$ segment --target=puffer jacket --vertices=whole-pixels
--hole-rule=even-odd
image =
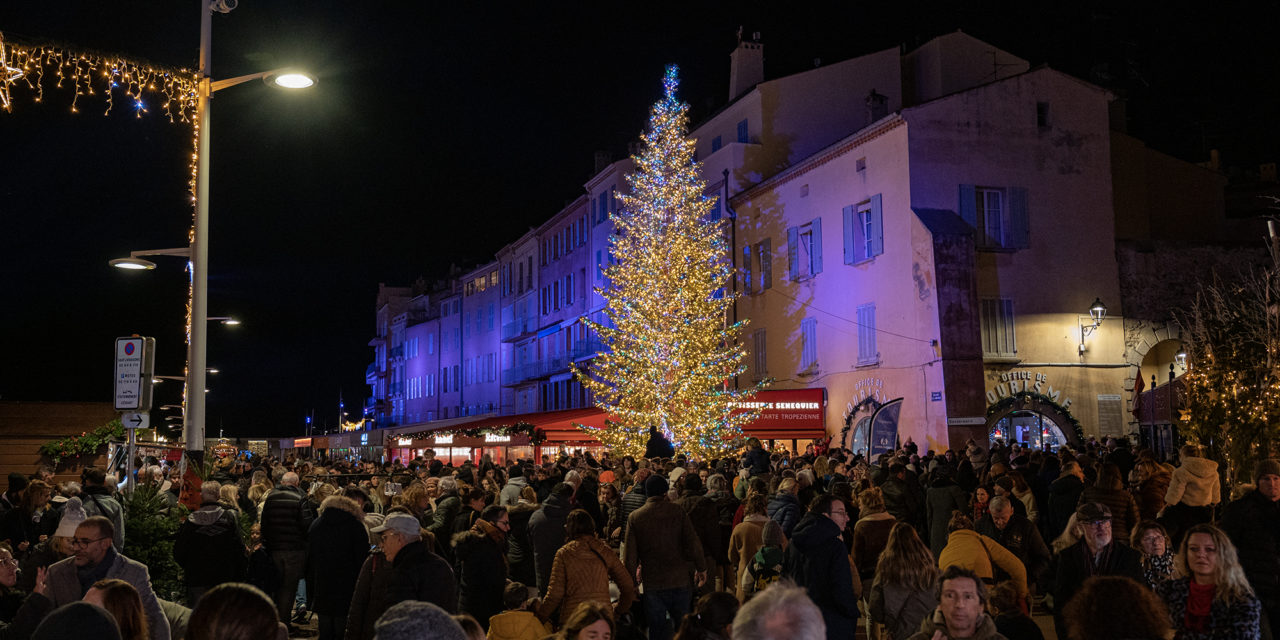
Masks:
[[[1158,513],[1165,507],[1165,499],[1171,479],[1169,473],[1159,473],[1146,479],[1138,486],[1135,496],[1139,513],[1139,521],[1154,520]]]
[[[547,592],[542,601],[538,611],[539,617],[547,621],[555,611],[559,610],[558,621],[562,626],[582,602],[594,601],[608,604],[610,601],[609,583],[611,578],[619,587],[620,597],[616,610],[617,614],[627,613],[636,596],[636,588],[624,565],[614,551],[596,536],[580,536],[568,542],[557,551]]]
[[[454,535],[452,541],[461,570],[459,576],[459,611],[472,615],[487,629],[488,621],[503,610],[503,594],[507,578],[507,572],[502,532],[493,525],[484,520],[478,520],[472,529]]]
[[[508,516],[510,523],[510,529],[507,534],[507,557],[509,565],[509,575],[511,579],[529,586],[536,586],[537,578],[535,568],[534,551],[529,532],[529,520],[538,507],[535,503],[519,502],[508,508]]]
[[[287,485],[280,485],[270,493],[264,501],[261,511],[261,534],[264,545],[269,552],[284,551],[305,551],[307,547],[307,533],[314,519],[313,511],[309,508],[307,497],[300,488]]]
[[[1028,590],[1026,569],[1021,560],[995,540],[982,535],[971,529],[962,529],[951,532],[946,546],[939,556],[938,565],[941,569],[954,565],[971,570],[982,579],[994,579],[997,566],[1010,576],[1020,597],[1027,595]]]
[[[1174,470],[1165,498],[1165,504],[1172,505],[1181,503],[1194,507],[1200,507],[1217,504],[1221,501],[1218,471],[1218,463],[1204,458],[1189,457],[1182,460],[1182,465]]]
[[[907,638],[920,629],[922,623],[938,605],[935,593],[932,589],[921,591],[900,585],[890,585],[877,581],[872,584],[868,604],[869,614],[872,620],[885,625],[893,638]]]
[[[1135,501],[1128,492],[1120,489],[1114,490],[1090,486],[1082,491],[1079,503],[1096,502],[1105,505],[1110,511],[1112,515],[1112,527],[1113,535],[1123,540],[1128,540],[1131,529],[1137,524],[1138,512]]]
[[[247,568],[247,554],[235,513],[223,508],[216,502],[206,502],[198,510],[192,513],[180,525],[174,545],[174,559],[184,571],[185,581],[188,586],[209,587],[224,583],[244,580]]]
[[[772,497],[768,502],[767,513],[770,518],[776,521],[781,525],[784,535],[790,538],[796,525],[804,514],[797,497],[793,494],[780,492]]]
[[[510,610],[494,616],[490,618],[487,636],[487,640],[539,640],[551,634],[551,630],[531,611],[519,610]]]
[[[521,491],[525,488],[529,486],[528,481],[522,476],[510,477],[500,492],[499,504],[503,506],[512,506],[518,503]]]

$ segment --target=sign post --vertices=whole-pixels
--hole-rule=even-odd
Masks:
[[[127,455],[124,469],[127,479],[127,489],[132,492],[136,479],[131,469],[136,452],[136,429],[149,426],[149,413],[152,403],[152,381],[154,373],[155,338],[135,336],[116,338],[115,346],[114,408],[122,413],[121,420],[128,433]]]

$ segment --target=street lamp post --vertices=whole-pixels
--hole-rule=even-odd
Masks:
[[[191,323],[188,347],[188,392],[184,412],[184,438],[186,451],[203,453],[205,430],[205,398],[203,393],[190,391],[205,389],[207,332],[207,304],[209,225],[211,96],[217,90],[255,79],[274,79],[277,85],[288,88],[305,88],[315,83],[309,76],[280,69],[214,82],[211,76],[211,20],[213,11],[228,13],[237,6],[235,0],[198,0],[201,6],[201,30],[198,71],[196,209],[194,216],[191,249]]]

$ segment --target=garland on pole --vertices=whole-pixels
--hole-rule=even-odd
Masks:
[[[101,447],[112,441],[118,441],[124,438],[124,428],[120,419],[115,419],[92,431],[84,432],[78,436],[72,436],[47,442],[38,449],[39,453],[50,458],[56,466],[65,458],[87,455],[95,455]]]

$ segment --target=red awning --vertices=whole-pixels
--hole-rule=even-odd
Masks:
[[[605,413],[597,408],[581,408],[565,410],[490,417],[451,425],[442,429],[444,431],[458,432],[473,429],[493,429],[513,426],[522,423],[531,424],[544,433],[547,442],[588,443],[595,443],[596,440],[575,427],[575,423],[600,429],[604,429]]]

